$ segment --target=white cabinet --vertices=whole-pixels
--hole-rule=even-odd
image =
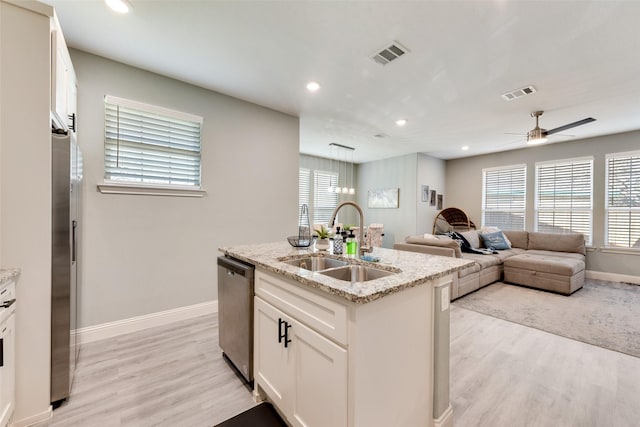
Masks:
[[[52,118],[57,124],[66,130],[70,129],[75,132],[77,87],[77,82],[75,73],[65,41],[57,19],[52,18],[51,41],[51,106]]]
[[[15,295],[15,281],[10,281],[0,289],[0,427],[4,427],[8,425],[12,417],[15,405]]]
[[[294,426],[331,426],[338,427],[347,425],[347,350],[331,341],[258,297],[255,302],[255,338],[258,351],[256,355],[257,365],[256,378],[277,406]]]
[[[451,284],[452,276],[448,275],[418,286],[413,286],[368,303],[354,303],[343,298],[305,286],[283,276],[257,268],[255,276],[254,333],[255,399],[269,399],[292,426],[330,427],[447,426],[452,422],[452,411],[449,402],[448,306],[441,306],[440,292]]]

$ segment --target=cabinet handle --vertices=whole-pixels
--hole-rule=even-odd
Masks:
[[[284,339],[285,337],[284,346],[286,348],[288,348],[288,343],[292,342],[291,341],[291,339],[289,339],[289,328],[291,328],[291,325],[287,322],[285,321],[285,330]]]
[[[286,322],[280,318],[278,320],[278,343],[281,343],[283,338],[285,337],[282,332],[282,327]],[[285,328],[285,332],[286,334],[286,330]]]
[[[0,307],[5,308],[7,308],[14,304],[16,301],[16,299],[10,299],[12,300],[5,301],[0,304]]]
[[[67,115],[71,122],[69,126],[70,129],[74,132],[76,132],[76,114],[74,113],[70,115]]]
[[[4,365],[4,339],[0,339],[0,367],[3,367]]]

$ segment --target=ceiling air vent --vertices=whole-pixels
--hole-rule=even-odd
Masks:
[[[514,99],[519,98],[526,95],[532,94],[536,92],[536,89],[532,86],[528,86],[523,88],[514,90],[503,94],[501,95],[504,100],[510,101]]]
[[[371,57],[374,61],[382,65],[386,65],[391,62],[408,52],[408,50],[397,42],[394,41],[386,47],[375,53]]]

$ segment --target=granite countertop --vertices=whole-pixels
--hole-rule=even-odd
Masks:
[[[10,269],[0,269],[0,286],[2,286],[6,283],[13,278],[17,278],[20,275],[21,271],[19,268],[14,268]]]
[[[455,258],[430,255],[412,252],[381,248],[374,248],[372,253],[366,254],[379,258],[380,262],[368,262],[342,255],[336,255],[326,252],[315,252],[309,248],[293,248],[286,242],[246,245],[220,248],[220,251],[229,256],[252,264],[259,268],[278,274],[307,286],[312,287],[357,303],[366,303],[400,291],[450,274],[471,265],[473,261]],[[349,264],[365,265],[398,273],[381,278],[364,282],[353,283],[332,278],[328,276],[287,264],[282,262],[311,255],[347,260]]]

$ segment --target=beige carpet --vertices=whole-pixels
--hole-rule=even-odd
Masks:
[[[628,284],[593,280],[587,280],[583,288],[568,297],[543,291],[502,283],[496,283],[460,298],[452,304],[457,306],[583,342],[635,356],[640,358],[640,286]]]

